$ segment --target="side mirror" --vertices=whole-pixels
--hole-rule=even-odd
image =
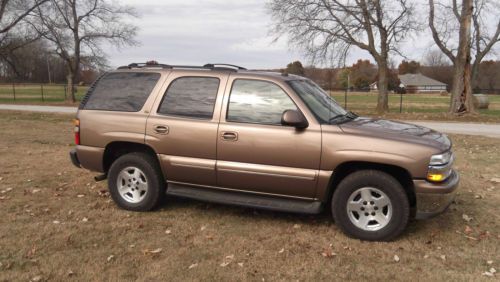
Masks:
[[[296,110],[287,110],[283,112],[281,120],[281,124],[285,126],[291,126],[295,127],[299,129],[303,129],[308,127],[308,122],[301,112]]]

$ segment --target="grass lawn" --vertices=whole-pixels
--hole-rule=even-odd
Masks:
[[[13,84],[2,84],[0,87],[0,103],[39,103],[44,102],[51,103],[64,102],[66,93],[65,89],[65,85],[57,84],[15,84],[13,88]],[[78,101],[84,96],[87,90],[88,86],[76,86],[76,97]],[[14,90],[15,92],[15,101],[14,98]]]
[[[402,116],[408,116],[414,119],[449,119],[462,120],[458,117],[446,117],[449,105],[450,97],[437,94],[404,94],[402,98]],[[348,93],[346,105],[345,93],[339,92],[332,92],[331,94],[339,104],[352,111],[366,115],[376,115],[375,111],[377,100],[377,93],[367,93],[360,92]],[[500,95],[489,95],[490,104],[489,109],[483,110],[479,110],[480,115],[469,117],[463,119],[491,121],[500,121]],[[398,94],[389,94],[389,112],[387,115],[391,117],[400,115],[400,102],[401,96]]]
[[[397,241],[389,243],[370,243],[348,238],[333,224],[328,210],[319,216],[304,216],[234,207],[170,198],[167,203],[154,212],[144,213],[129,212],[117,208],[108,195],[105,182],[95,183],[91,172],[73,167],[67,154],[72,146],[72,116],[0,111],[0,281],[28,281],[32,279],[63,281],[139,280],[144,281],[183,280],[237,281],[246,280],[266,281],[283,280],[387,280],[458,281],[495,280],[481,274],[492,268],[500,269],[500,230],[499,219],[500,183],[489,181],[494,177],[500,177],[500,140],[483,137],[452,136],[457,157],[457,168],[462,175],[461,186],[456,201],[446,213],[431,220],[412,222]],[[399,263],[393,258],[399,256]]]

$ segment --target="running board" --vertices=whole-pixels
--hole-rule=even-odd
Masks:
[[[184,185],[169,183],[167,190],[168,195],[176,196],[215,203],[242,206],[253,208],[296,213],[309,214],[317,214],[321,212],[321,208],[322,206],[320,201],[281,198],[270,196],[259,195],[241,192],[225,191],[208,188],[201,188]]]

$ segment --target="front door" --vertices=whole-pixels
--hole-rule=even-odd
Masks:
[[[162,168],[165,173],[167,181],[199,185],[216,185],[216,147],[219,110],[221,103],[228,75],[226,74],[209,73],[202,71],[195,73],[191,70],[189,73],[177,72],[173,73],[168,77],[163,90],[164,95],[158,98],[147,121],[146,130],[146,144],[150,145],[159,155]]]
[[[274,82],[255,79],[239,78],[231,78],[228,83],[229,94],[225,98],[218,132],[217,145],[217,182],[218,186],[231,189],[260,193],[305,198],[314,198],[320,163],[321,143],[321,130],[319,126],[311,126],[305,129],[297,129],[293,127],[281,125],[281,115],[286,110],[298,110],[296,104],[286,92],[283,87]]]

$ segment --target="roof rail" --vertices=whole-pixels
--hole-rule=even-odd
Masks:
[[[121,66],[117,69],[121,69],[144,68],[149,68],[147,67],[155,68],[172,69],[176,68],[185,69],[194,69],[217,70],[229,70],[231,71],[246,70],[246,68],[234,65],[228,64],[213,64],[209,63],[202,66],[177,65],[160,64],[155,62],[149,62],[145,63],[132,63],[126,66]]]
[[[228,68],[226,67],[232,68],[238,70],[247,70],[246,68],[239,66],[230,64],[218,63],[210,63],[206,64],[202,67],[214,69],[217,68]]]

